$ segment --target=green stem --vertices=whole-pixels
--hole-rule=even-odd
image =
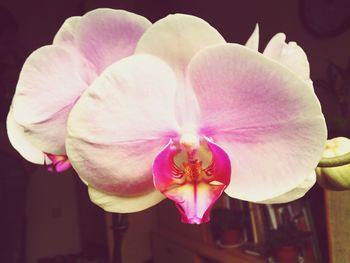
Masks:
[[[328,168],[341,166],[345,165],[350,164],[350,153],[348,153],[340,156],[329,158],[322,158],[318,165],[318,167],[322,167],[323,168],[328,167]]]

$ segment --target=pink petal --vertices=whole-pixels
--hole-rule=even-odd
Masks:
[[[15,121],[26,129],[26,136],[30,143],[41,151],[56,155],[65,155],[64,141],[66,134],[66,122],[68,115],[76,100],[101,71],[106,67],[120,59],[133,53],[138,39],[150,24],[146,19],[137,15],[123,11],[108,9],[97,9],[86,14],[82,17],[74,17],[67,19],[56,35],[53,46],[47,46],[39,49],[31,54],[23,67],[17,87],[13,105]]]
[[[282,33],[278,33],[270,40],[265,49],[263,53],[266,56],[273,59],[282,64],[302,79],[309,83],[309,85],[313,85],[310,79],[310,74],[309,63],[306,55],[302,48],[298,46],[296,42],[290,42],[286,43],[286,36]]]
[[[259,47],[259,27],[257,23],[252,34],[248,40],[247,41],[245,45],[245,46],[257,51],[258,51]]]
[[[156,190],[152,190],[142,195],[127,197],[119,196],[107,193],[96,189],[89,185],[88,191],[91,201],[102,208],[106,211],[116,213],[128,213],[137,212],[146,209],[155,205],[165,199],[165,196],[160,193],[160,192]]]
[[[228,153],[232,162],[232,175],[231,182],[226,191],[230,196],[251,201],[265,200],[278,196],[291,190],[303,181],[315,168],[321,157],[327,134],[324,118],[321,111],[319,101],[309,86],[284,67],[260,54],[240,45],[226,44],[207,48],[198,53],[189,66],[190,81],[196,93],[201,110],[201,134],[210,137]]]
[[[160,58],[170,65],[177,75],[178,83],[178,88],[176,102],[178,120],[182,123],[188,122],[192,123],[196,120],[198,110],[195,101],[195,97],[190,87],[185,84],[185,76],[187,67],[192,57],[201,49],[210,45],[221,43],[225,43],[225,41],[219,33],[205,21],[197,17],[188,15],[178,14],[170,15],[158,21],[151,26],[140,39],[136,49],[136,53],[146,53],[154,55]]]
[[[88,64],[78,55],[60,47],[51,46],[47,46],[39,49],[31,54],[23,66],[13,101],[13,113],[15,121],[20,125],[24,127],[26,131],[27,139],[36,147],[42,151],[54,154],[65,154],[64,141],[66,133],[66,120],[72,106],[86,88],[87,84],[82,75],[86,74],[88,70]]]
[[[95,67],[97,73],[100,74],[106,67],[127,56],[133,54],[137,43],[139,39],[144,32],[151,24],[146,18],[123,10],[116,10],[105,8],[101,8],[92,11],[84,15],[81,19],[79,24],[76,29],[75,42],[76,46],[80,51]]]
[[[163,150],[156,157],[153,164],[153,169],[154,181],[156,188],[170,199],[174,201],[181,215],[182,223],[199,224],[209,221],[210,210],[212,206],[222,193],[230,181],[230,176],[231,170],[229,158],[223,149],[206,139],[203,139],[201,143],[201,149],[197,157],[199,159],[191,160],[187,157],[180,161],[176,161],[177,157],[183,154],[180,146],[175,142],[171,140]]]
[[[168,141],[170,137],[177,134],[178,127],[175,119],[174,106],[174,99],[176,88],[176,79],[170,68],[160,60],[148,55],[135,55],[122,60],[108,68],[103,73],[82,96],[72,111],[68,123],[68,137],[66,142],[67,152],[74,168],[82,178],[95,188],[120,196],[141,195],[154,189],[151,170],[153,158]]]

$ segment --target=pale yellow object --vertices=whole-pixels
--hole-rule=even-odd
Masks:
[[[323,187],[329,190],[334,190],[338,191],[345,190],[350,190],[350,164],[346,165],[340,166],[337,167],[325,168],[316,167],[317,178],[317,182]],[[322,156],[327,158],[340,156],[350,152],[350,139],[343,137],[338,137],[327,141],[326,144],[325,149]]]

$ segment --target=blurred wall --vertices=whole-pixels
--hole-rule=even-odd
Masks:
[[[27,199],[27,249],[28,263],[36,263],[38,258],[50,258],[59,255],[66,255],[80,252],[81,245],[80,240],[80,230],[78,222],[76,187],[73,173],[69,171],[61,174],[50,174],[43,168],[39,168],[30,177]]]
[[[151,246],[150,234],[151,230],[155,228],[157,224],[157,219],[156,206],[138,213],[133,213],[128,215],[129,224],[129,228],[125,234],[123,241],[122,250],[123,263],[142,263],[152,259]]]

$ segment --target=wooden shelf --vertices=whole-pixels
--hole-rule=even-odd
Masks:
[[[230,249],[221,248],[209,243],[204,242],[199,240],[192,239],[178,232],[162,227],[155,229],[152,234],[162,238],[188,250],[201,257],[204,257],[208,259],[215,260],[216,262],[227,263],[261,263],[266,262],[266,260],[252,256],[244,254],[238,249],[234,248]]]

